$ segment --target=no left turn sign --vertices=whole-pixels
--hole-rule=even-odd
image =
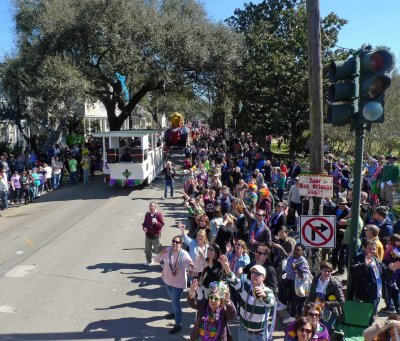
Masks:
[[[300,241],[304,246],[309,247],[327,248],[331,248],[335,247],[336,237],[336,232],[335,228],[336,224],[336,216],[300,216]]]

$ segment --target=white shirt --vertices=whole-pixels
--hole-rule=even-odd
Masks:
[[[8,191],[9,189],[8,181],[3,177],[4,178],[0,179],[0,191]]]
[[[45,172],[46,170],[45,178],[48,179],[52,178],[52,168],[49,166],[45,166],[47,167],[44,167]]]

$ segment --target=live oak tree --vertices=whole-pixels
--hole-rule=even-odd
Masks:
[[[268,0],[258,4],[248,3],[243,10],[236,10],[235,15],[228,19],[229,24],[238,32],[244,35],[246,50],[242,68],[237,71],[236,88],[236,101],[241,103],[241,109],[236,115],[237,120],[241,122],[241,129],[251,130],[256,135],[260,137],[269,134],[281,135],[289,140],[291,154],[304,147],[309,126],[308,97],[308,67],[306,23],[306,10],[304,1],[294,0]],[[321,19],[322,45],[323,62],[325,65],[343,51],[333,49],[337,43],[339,30],[347,22],[333,13]]]
[[[15,0],[16,10],[15,18],[18,37],[18,57],[26,62],[22,66],[31,81],[30,95],[35,95],[36,102],[49,110],[69,105],[83,99],[100,100],[106,107],[110,130],[119,130],[124,122],[132,113],[139,102],[152,92],[180,91],[190,89],[196,96],[206,89],[214,86],[215,75],[222,71],[217,69],[230,70],[239,60],[237,50],[240,43],[235,33],[224,24],[210,22],[202,5],[192,0]],[[126,77],[126,86],[129,91],[129,98],[124,91],[123,85],[117,77],[117,73]]]

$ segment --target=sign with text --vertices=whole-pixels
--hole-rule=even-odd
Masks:
[[[333,197],[333,180],[332,176],[312,175],[300,175],[298,183],[299,192],[301,196],[320,197]]]

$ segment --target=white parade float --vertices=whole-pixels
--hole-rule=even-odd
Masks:
[[[105,176],[105,182],[111,186],[115,185],[122,186],[136,186],[143,183],[150,184],[155,177],[163,168],[163,131],[151,130],[123,130],[119,131],[102,132],[93,134],[94,137],[101,137],[103,140],[103,172]]]

